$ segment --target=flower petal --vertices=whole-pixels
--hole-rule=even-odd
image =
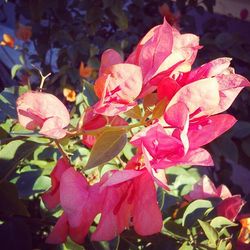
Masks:
[[[64,212],[58,220],[56,224],[49,235],[46,240],[46,243],[53,244],[61,244],[65,242],[67,238],[68,232],[68,226],[67,217],[65,213]]]
[[[101,58],[101,65],[99,71],[99,75],[103,74],[107,68],[111,66],[111,65],[118,64],[123,62],[123,60],[120,54],[116,51],[112,49],[108,49],[104,51]]]
[[[149,235],[155,234],[160,232],[162,227],[162,215],[157,203],[157,200],[155,187],[150,175],[147,171],[145,173],[136,179],[136,194],[135,201],[136,199],[135,206],[133,212],[133,222],[135,231],[140,235],[144,236]]]
[[[218,205],[217,210],[218,216],[223,216],[227,218],[232,221],[234,221],[245,203],[245,202],[241,197],[240,195],[234,195],[234,196],[226,198]]]
[[[51,181],[52,185],[50,189],[42,195],[42,199],[45,204],[46,207],[51,210],[56,208],[56,207],[60,202],[60,197],[59,190],[61,177],[66,170],[72,166],[64,159],[62,158],[60,159],[59,159],[56,165],[50,175],[51,177]]]
[[[236,123],[236,119],[232,116],[227,114],[220,114],[218,115],[208,117],[210,118],[204,119],[207,121],[203,126],[202,121],[199,125],[199,120],[196,125],[195,123],[192,127],[192,123],[190,126],[188,132],[188,136],[189,140],[190,148],[195,149],[193,148],[198,148],[209,143],[225,132],[229,129]]]

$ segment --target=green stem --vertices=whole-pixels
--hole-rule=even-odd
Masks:
[[[55,140],[55,143],[60,152],[65,160],[68,162],[69,162],[69,158],[65,152],[64,151],[58,140]]]

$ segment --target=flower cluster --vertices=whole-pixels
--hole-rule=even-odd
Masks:
[[[83,174],[75,169],[65,157],[60,159],[51,174],[52,186],[43,196],[43,200],[48,209],[55,209],[59,204],[64,211],[46,241],[53,243],[63,243],[68,235],[76,243],[82,243],[97,215],[101,215],[99,222],[91,237],[92,241],[111,240],[129,227],[133,227],[136,233],[143,236],[150,235],[160,232],[162,227],[162,215],[157,203],[156,185],[168,190],[167,181],[164,170],[169,167],[179,165],[189,165],[212,166],[213,161],[209,153],[202,147],[212,141],[233,126],[237,120],[230,114],[220,114],[227,110],[242,89],[249,84],[248,80],[234,72],[230,65],[231,58],[222,58],[216,59],[195,69],[191,69],[197,53],[200,48],[198,37],[192,34],[181,34],[164,20],[163,24],[154,27],[143,37],[134,50],[125,61],[114,49],[108,49],[102,54],[99,75],[94,84],[94,91],[99,100],[85,111],[84,115],[80,120],[76,134],[81,135],[83,144],[94,149],[98,139],[103,129],[112,127],[131,132],[131,128],[137,127],[141,130],[129,138],[131,143],[136,149],[135,155],[119,170],[114,170],[106,172],[99,181],[91,185]],[[38,129],[40,134],[57,140],[75,134],[71,131],[66,129],[70,121],[69,113],[63,104],[56,97],[46,93],[36,92],[27,92],[17,100],[17,110],[20,123],[28,129],[33,130]],[[222,200],[218,207],[218,214],[234,220],[244,203],[239,196],[232,196],[228,190],[223,186],[217,189],[204,177],[201,181],[187,197],[188,202],[197,198],[220,197]],[[126,119],[126,114],[139,106],[144,111],[144,115],[134,124],[130,125],[131,119]],[[201,185],[209,187],[208,193],[201,193]],[[228,203],[232,208],[233,212],[228,211]]]

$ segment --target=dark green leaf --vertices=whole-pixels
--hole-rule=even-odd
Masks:
[[[208,209],[213,207],[212,202],[207,200],[196,200],[189,204],[185,211],[183,215],[183,218],[182,225],[188,227],[192,226],[193,224],[197,222],[197,219],[202,218]]]
[[[3,147],[0,151],[0,167],[1,165],[0,172],[0,176],[4,176],[12,173],[8,171],[14,171],[17,166],[22,159],[28,156],[33,153],[33,151],[37,148],[39,144],[32,142],[27,142],[19,140],[14,140],[16,141],[12,141]]]
[[[171,221],[167,221],[164,225],[164,229],[165,228],[168,234],[177,239],[188,240],[187,229],[181,225],[180,225],[175,222],[170,220]]]

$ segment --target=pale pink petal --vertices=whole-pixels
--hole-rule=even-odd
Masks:
[[[41,128],[40,133],[52,138],[59,139],[66,135],[66,131],[62,129],[69,125],[70,119],[69,112],[62,102],[56,97],[50,94],[41,92],[27,92],[19,97],[17,100],[17,107],[18,119],[19,123],[27,129],[33,130]]]
[[[131,109],[138,104],[136,103],[138,102],[126,103],[119,103],[111,102],[103,103],[102,101],[98,101],[94,106],[94,107],[96,113],[101,114],[107,116],[116,116],[127,111]]]
[[[103,74],[108,67],[115,64],[122,63],[123,61],[123,60],[120,54],[116,51],[112,49],[108,49],[104,51],[101,58],[101,65],[99,71],[99,75]]]
[[[18,106],[17,105],[18,118],[18,122],[27,129],[30,130],[34,130],[39,128],[42,127],[43,124],[46,118],[41,114],[29,107],[29,106],[23,104]]]
[[[44,121],[43,125],[40,130],[39,133],[44,135],[47,137],[53,138],[56,139],[60,139],[66,136],[66,130],[63,129],[63,122],[60,117],[55,116],[50,118],[49,118]]]
[[[224,58],[219,58],[211,61],[189,72],[181,74],[178,78],[177,80],[179,84],[183,86],[195,81],[206,78],[214,77],[215,76],[222,73],[228,68],[230,64],[231,58],[223,57]]]
[[[131,101],[135,99],[139,94],[141,90],[142,86],[142,77],[141,68],[135,65],[129,64],[124,64],[126,63],[122,64],[117,64],[112,66],[107,70],[107,74],[111,74],[112,79],[110,84],[108,88],[109,90],[113,90],[118,86],[120,87],[120,91],[117,92],[118,96],[123,100]]]
[[[193,63],[196,57],[198,50],[203,47],[199,45],[199,37],[193,34],[188,33],[184,34],[180,34],[178,30],[174,28],[173,29],[173,39],[174,37],[173,46],[173,52],[177,51],[177,52],[181,53],[184,58],[185,58],[185,62],[182,64],[190,65],[190,67]],[[180,72],[184,72],[186,71],[182,71]]]
[[[110,116],[114,116],[124,112],[132,108],[137,104],[134,100],[139,94],[141,90],[142,86],[142,75],[140,67],[131,64],[127,64],[116,64],[111,66],[105,70],[105,74],[98,78],[95,84],[94,88],[97,95],[101,100],[95,104],[94,108],[94,112],[105,115]]]
[[[218,107],[214,112],[215,113],[213,114],[222,112],[228,109],[231,105],[242,89],[246,86],[250,86],[250,84],[248,80],[242,76],[236,74],[232,74],[226,75],[221,74],[216,76],[219,86],[220,101]]]
[[[220,198],[224,200],[225,199],[231,197],[232,195],[229,189],[224,185],[220,185],[217,189],[217,192]]]
[[[44,118],[49,118],[55,116],[61,118],[62,122],[62,127],[66,127],[69,123],[70,119],[68,110],[67,109],[64,105],[58,98],[51,94],[40,92],[28,92],[20,96],[17,100],[17,111],[19,114],[19,109],[22,109],[28,111],[30,109],[39,114]],[[22,115],[19,115],[19,121],[25,128],[26,124],[27,123],[22,123],[22,119],[23,119]]]
[[[199,116],[212,114],[217,111],[219,102],[220,102],[219,89],[218,82],[213,78],[206,78],[208,79],[203,79],[189,84],[181,88],[175,95],[170,102],[167,108],[167,109],[173,105],[179,102],[186,104],[190,114],[191,114],[199,109],[202,111],[199,114]]]

